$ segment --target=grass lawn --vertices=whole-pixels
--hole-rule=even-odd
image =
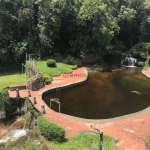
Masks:
[[[14,73],[9,73],[10,72],[6,73],[0,73],[0,89],[2,89],[6,87],[11,85],[24,84],[27,82],[27,78],[25,74],[17,73],[18,72]],[[62,72],[71,72],[72,69],[70,68],[76,67],[74,64],[74,66],[61,63],[57,63],[57,67],[53,68],[51,68],[47,67],[46,61],[38,61],[37,64],[38,69],[39,69],[42,74],[47,74],[51,76],[55,75],[59,75]]]
[[[68,140],[67,138],[67,142],[61,143],[50,142],[50,147],[54,150],[99,150],[99,135],[91,134],[86,134],[82,133],[80,134],[79,134],[75,136],[71,137]],[[118,149],[115,145],[112,138],[107,136],[104,136],[103,143],[103,149],[106,150],[118,150]]]
[[[27,135],[23,136],[13,143],[7,143],[7,144],[5,147],[5,149],[4,148],[0,148],[0,150],[6,150],[10,150],[7,145],[10,144],[11,148],[11,150],[99,150],[99,135],[92,134],[88,134],[82,133],[72,137],[68,138],[66,142],[59,143],[51,142],[47,140],[35,131],[30,131]],[[113,141],[113,139],[112,138],[108,136],[104,136],[103,143],[103,150],[119,150]]]
[[[150,145],[150,132],[148,132],[146,136],[146,142],[149,147]]]
[[[73,70],[71,69],[77,66],[75,65],[70,65],[61,63],[57,63],[57,67],[47,67],[47,65],[46,61],[38,61],[37,64],[37,66],[40,72],[44,73],[42,74],[47,74],[51,76],[56,75],[58,75],[62,72],[70,72]]]
[[[17,73],[0,73],[0,89],[4,88],[11,85],[24,84],[28,81],[27,80],[25,74]]]

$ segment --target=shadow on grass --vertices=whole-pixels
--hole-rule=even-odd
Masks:
[[[9,72],[0,72],[0,76],[13,75],[18,74],[19,75],[23,75],[21,72],[17,71],[9,71],[11,72],[7,71]]]

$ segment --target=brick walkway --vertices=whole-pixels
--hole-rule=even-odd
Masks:
[[[94,120],[78,119],[74,117],[70,117],[66,115],[63,115],[52,110],[47,106],[41,98],[42,93],[47,90],[55,88],[59,86],[68,86],[71,84],[82,82],[87,79],[87,73],[86,69],[82,68],[75,70],[70,74],[62,74],[59,76],[53,78],[53,82],[49,85],[47,85],[42,89],[38,91],[33,91],[32,90],[30,99],[32,103],[33,101],[33,97],[36,97],[38,103],[34,106],[40,111],[41,111],[41,105],[45,105],[46,114],[44,114],[44,117],[51,121],[55,122],[56,123],[66,129],[66,137],[71,136],[76,134],[80,131],[84,130],[93,131],[90,126],[92,125],[100,130],[103,130],[104,134],[108,135],[112,137],[118,141],[116,145],[122,150],[145,150],[145,144],[144,140],[145,140],[146,133],[150,131],[150,113],[149,109],[143,113],[138,113],[134,115],[129,115],[124,117],[120,117],[116,119],[111,119],[103,121],[104,120]],[[25,90],[20,90],[20,93],[21,97],[27,97],[29,91]],[[16,95],[15,91],[9,91],[10,98],[11,97],[15,97]],[[150,70],[147,70],[142,73],[149,77],[150,77]]]

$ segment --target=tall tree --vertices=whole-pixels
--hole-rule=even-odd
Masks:
[[[117,40],[121,41],[126,45],[127,49],[130,49],[131,47],[139,42],[140,42],[140,38],[141,32],[140,28],[143,16],[144,16],[144,9],[143,4],[144,0],[131,0],[133,1],[127,0],[120,0],[118,6],[118,24],[120,28],[120,30],[119,34],[117,38]]]
[[[143,42],[150,42],[150,1],[148,0],[146,0],[144,4],[144,9],[145,7],[144,11],[144,15],[143,20],[141,26],[141,33],[142,31],[141,40]]]
[[[119,29],[118,25],[117,24],[117,19],[113,16],[112,15],[113,10],[109,12],[110,4],[115,3],[112,1],[106,0],[108,1],[102,0],[81,0],[82,3],[77,16],[77,26],[74,33],[73,38],[75,39],[72,39],[71,44],[73,46],[73,50],[76,51],[80,51],[85,53],[92,52],[92,53],[96,52],[100,52],[102,53],[108,44],[110,44],[111,39],[115,36],[114,35],[118,33]]]

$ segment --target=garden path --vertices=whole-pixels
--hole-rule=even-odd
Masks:
[[[131,115],[123,117],[119,117],[116,119],[108,119],[104,121],[100,120],[92,120],[80,119],[61,114],[54,111],[49,108],[42,99],[41,96],[44,91],[55,88],[61,86],[69,86],[69,85],[85,81],[87,78],[87,72],[85,68],[78,68],[80,69],[73,70],[72,73],[68,74],[62,74],[58,76],[53,77],[53,80],[51,84],[47,85],[43,88],[38,91],[32,91],[31,94],[30,100],[33,104],[33,97],[36,97],[37,103],[35,106],[40,112],[41,110],[41,105],[44,105],[45,107],[46,114],[42,116],[66,129],[66,136],[68,137],[76,134],[81,131],[92,131],[94,130],[90,127],[91,125],[96,128],[103,131],[105,135],[108,135],[114,138],[117,143],[115,144],[122,150],[145,150],[145,138],[146,134],[150,131],[150,110],[146,111],[143,113],[136,113],[136,115]],[[27,97],[28,95],[28,91],[26,90],[20,90],[20,96],[23,97]],[[148,77],[150,77],[150,69],[147,70],[142,72],[142,73]],[[9,93],[10,97],[14,97],[16,96],[16,92],[14,91],[9,91]]]

